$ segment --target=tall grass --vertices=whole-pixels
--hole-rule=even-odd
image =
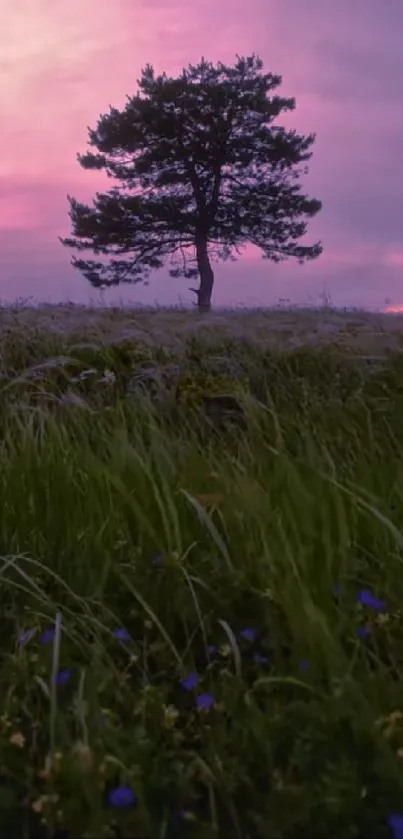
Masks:
[[[377,837],[398,836],[403,780],[403,639],[402,426],[403,364],[393,353],[375,366],[337,346],[284,353],[262,350],[251,344],[190,336],[179,353],[127,340],[111,344],[16,328],[3,335],[0,405],[0,672],[2,695],[0,726],[0,836],[49,836],[65,829],[68,836],[177,837]],[[211,426],[202,411],[205,397],[233,393],[243,413],[243,424]]]

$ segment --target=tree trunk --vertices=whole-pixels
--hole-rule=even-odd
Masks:
[[[196,293],[199,313],[209,312],[211,309],[211,299],[214,280],[214,273],[211,266],[208,251],[206,238],[201,236],[196,236],[195,244],[196,248],[196,257],[200,280],[200,284],[199,289],[189,289]]]

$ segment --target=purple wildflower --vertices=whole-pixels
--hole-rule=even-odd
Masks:
[[[364,626],[359,626],[357,629],[357,636],[362,639],[366,639],[371,633],[371,628],[366,625],[362,625]]]
[[[193,673],[182,679],[180,683],[182,687],[186,690],[190,691],[195,689],[199,681],[199,676],[195,673]]]
[[[390,814],[388,818],[388,824],[391,830],[393,835],[393,839],[403,839],[403,814]]]
[[[203,693],[198,696],[196,700],[196,703],[199,709],[209,709],[215,704],[216,700],[211,694],[207,693]]]
[[[255,664],[258,665],[265,665],[269,663],[269,660],[267,656],[262,654],[258,652],[255,652],[253,658]]]
[[[341,595],[342,591],[342,588],[340,583],[336,583],[333,589],[333,592],[336,597],[337,596]]]
[[[108,802],[110,806],[122,809],[133,806],[138,802],[134,791],[129,785],[123,785],[109,791]]]
[[[300,668],[305,671],[306,671],[309,669],[310,665],[308,660],[304,659],[300,661]]]
[[[130,635],[126,628],[122,627],[114,630],[113,633],[114,637],[118,640],[122,642],[128,642],[131,640]]]
[[[359,603],[363,606],[371,608],[380,611],[384,610],[386,607],[386,603],[380,600],[375,596],[368,590],[362,589],[359,593],[357,599]]]
[[[41,641],[41,644],[46,645],[54,640],[55,636],[55,629],[53,628],[49,628],[42,633],[40,641]]]
[[[71,677],[71,670],[69,669],[63,669],[58,671],[56,675],[56,683],[61,686],[63,686],[68,683]]]
[[[252,628],[246,628],[240,632],[240,636],[245,640],[252,643],[256,638],[257,634],[256,630]]]
[[[209,656],[214,656],[216,653],[217,655],[217,646],[215,645],[209,645],[207,648],[207,652]]]

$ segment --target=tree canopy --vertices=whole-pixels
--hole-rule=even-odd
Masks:
[[[79,251],[92,250],[94,254],[110,257],[109,262],[73,258],[73,265],[96,287],[112,286],[124,282],[141,282],[171,259],[170,276],[199,277],[199,288],[195,290],[200,311],[210,309],[214,277],[211,261],[233,259],[248,242],[261,249],[263,258],[278,262],[293,256],[301,262],[318,257],[322,251],[321,242],[303,246],[299,241],[306,233],[307,221],[321,210],[321,202],[303,195],[299,181],[311,156],[315,135],[303,136],[272,123],[280,114],[295,109],[295,100],[272,94],[282,83],[281,76],[262,72],[263,63],[258,56],[238,57],[234,66],[226,66],[220,62],[215,66],[203,58],[197,66],[189,65],[178,78],[170,78],[164,73],[156,77],[152,65],[146,66],[138,83],[139,90],[120,111],[110,106],[109,113],[100,116],[96,129],[88,129],[90,145],[98,151],[76,155],[83,169],[103,170],[118,184],[105,193],[97,193],[91,208],[68,196],[74,238],[61,239],[62,244]]]

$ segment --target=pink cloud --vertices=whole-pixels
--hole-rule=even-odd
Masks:
[[[261,261],[260,252],[249,245],[237,262],[216,266],[218,300],[245,296],[244,273],[248,271],[248,290],[265,305],[282,296],[310,295],[324,281],[334,286],[340,300],[360,299],[372,303],[395,291],[401,264],[401,223],[403,60],[400,41],[403,22],[403,4],[398,0],[390,0],[387,16],[378,0],[339,0],[305,0],[299,4],[291,0],[204,0],[198,5],[179,0],[71,0],[67,3],[50,3],[46,0],[18,0],[0,5],[0,106],[3,120],[0,135],[0,240],[6,248],[8,272],[0,274],[0,295],[13,292],[9,271],[30,291],[31,277],[27,249],[33,254],[37,273],[43,265],[43,283],[52,295],[70,286],[82,299],[92,291],[69,265],[69,256],[56,237],[70,233],[66,193],[89,203],[95,192],[111,186],[102,174],[82,171],[75,154],[86,150],[87,130],[110,105],[123,108],[126,95],[135,92],[137,79],[147,61],[173,75],[201,57],[232,63],[236,54],[260,53],[266,69],[283,74],[283,94],[297,96],[297,109],[284,122],[300,131],[318,133],[305,190],[323,200],[323,211],[310,226],[308,240],[322,238],[325,249],[321,259],[302,268],[290,262],[277,266]],[[181,291],[187,299],[187,282],[175,283],[161,270],[142,294],[148,299],[171,299]],[[126,299],[141,290],[124,287],[117,293]]]
[[[384,260],[384,264],[389,267],[396,268],[403,271],[403,249],[399,249],[401,250],[391,251],[386,254]]]

